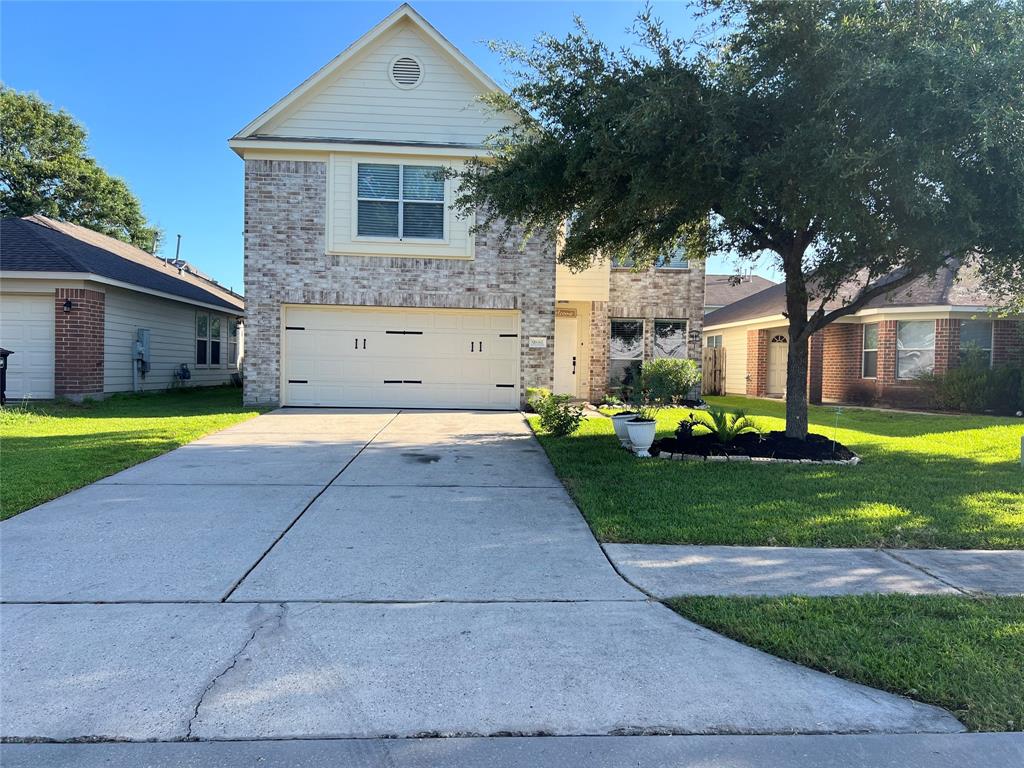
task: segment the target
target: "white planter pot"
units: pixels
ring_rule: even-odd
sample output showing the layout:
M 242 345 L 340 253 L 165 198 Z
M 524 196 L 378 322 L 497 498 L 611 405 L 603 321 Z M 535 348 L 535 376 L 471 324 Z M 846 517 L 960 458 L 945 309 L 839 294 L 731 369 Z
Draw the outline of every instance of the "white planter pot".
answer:
M 613 426 L 616 436 L 620 441 L 623 448 L 630 449 L 630 440 L 626 425 L 635 415 L 631 413 L 612 415 Z
M 626 424 L 630 442 L 631 442 L 635 455 L 639 457 L 650 457 L 649 449 L 655 438 L 657 425 L 655 421 L 627 421 Z

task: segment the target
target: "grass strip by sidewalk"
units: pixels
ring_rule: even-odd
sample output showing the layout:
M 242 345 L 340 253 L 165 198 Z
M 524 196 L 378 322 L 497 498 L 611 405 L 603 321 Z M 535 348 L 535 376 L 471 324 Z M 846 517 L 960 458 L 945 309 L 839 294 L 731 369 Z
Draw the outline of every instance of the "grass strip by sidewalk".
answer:
M 973 731 L 1012 731 L 1024 729 L 1024 597 L 973 598 L 957 596 L 872 595 L 868 596 L 759 598 L 693 597 L 670 599 L 667 604 L 686 618 L 739 641 L 790 661 L 947 709 Z
M 215 387 L 136 395 L 116 395 L 104 400 L 78 404 L 63 402 L 8 404 L 0 412 L 0 521 L 133 465 L 171 450 L 212 432 L 256 416 L 260 411 L 242 405 L 239 388 Z

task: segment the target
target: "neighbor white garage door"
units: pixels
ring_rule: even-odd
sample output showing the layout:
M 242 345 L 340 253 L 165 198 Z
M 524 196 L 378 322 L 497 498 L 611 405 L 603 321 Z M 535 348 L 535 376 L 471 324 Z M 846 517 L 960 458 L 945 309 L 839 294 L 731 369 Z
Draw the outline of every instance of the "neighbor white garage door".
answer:
M 13 352 L 8 361 L 6 395 L 11 400 L 26 398 L 53 398 L 54 392 L 54 295 L 16 295 L 6 294 L 0 297 L 0 346 Z
M 509 409 L 519 408 L 519 314 L 515 311 L 356 308 L 352 307 L 291 306 L 284 309 L 282 388 L 284 404 L 296 406 L 344 406 Z

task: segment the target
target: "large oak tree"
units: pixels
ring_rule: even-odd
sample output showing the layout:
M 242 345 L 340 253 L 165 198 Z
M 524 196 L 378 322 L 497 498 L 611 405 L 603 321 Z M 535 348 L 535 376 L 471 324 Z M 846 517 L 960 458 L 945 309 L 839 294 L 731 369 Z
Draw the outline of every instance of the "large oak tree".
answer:
M 921 276 L 934 274 L 948 259 L 977 259 L 992 288 L 1019 288 L 1024 250 L 1024 7 L 1021 2 L 916 0 L 720 0 L 700 5 L 701 31 L 689 40 L 672 39 L 648 11 L 637 19 L 635 49 L 612 51 L 583 27 L 562 39 L 543 35 L 531 46 L 499 45 L 513 67 L 514 88 L 494 102 L 519 116 L 519 123 L 493 138 L 493 157 L 471 164 L 463 174 L 458 206 L 540 231 L 570 222 L 559 259 L 577 270 L 610 255 L 629 254 L 642 269 L 675 245 L 685 245 L 695 257 L 721 252 L 742 259 L 774 258 L 785 277 L 789 340 L 786 434 L 800 438 L 807 436 L 807 360 L 810 335 L 876 297 Z M 860 287 L 848 294 L 852 277 Z
M 68 112 L 56 110 L 33 94 L 20 93 L 0 84 L 0 215 L 17 217 L 38 214 L 59 218 L 117 238 L 146 250 L 154 249 L 160 231 L 145 220 L 139 202 L 123 180 L 109 175 L 86 152 L 86 132 Z

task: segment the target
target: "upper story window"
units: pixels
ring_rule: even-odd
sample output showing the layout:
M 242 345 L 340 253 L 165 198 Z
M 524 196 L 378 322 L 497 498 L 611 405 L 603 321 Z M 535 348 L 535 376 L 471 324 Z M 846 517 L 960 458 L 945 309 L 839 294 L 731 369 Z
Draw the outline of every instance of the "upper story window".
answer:
M 921 374 L 931 372 L 934 366 L 935 321 L 901 321 L 897 323 L 897 379 L 912 379 Z
M 359 163 L 357 186 L 357 233 L 359 237 L 376 237 L 403 240 L 444 240 L 444 222 L 445 184 L 439 167 L 398 164 Z
M 976 358 L 990 367 L 992 363 L 992 355 L 993 323 L 989 320 L 961 320 L 960 325 L 960 359 L 962 364 Z
M 676 248 L 656 260 L 654 266 L 656 270 L 680 270 L 689 268 L 689 263 L 688 259 L 683 248 Z M 632 269 L 635 265 L 634 259 L 627 257 L 613 257 L 611 264 L 613 268 L 620 269 Z

